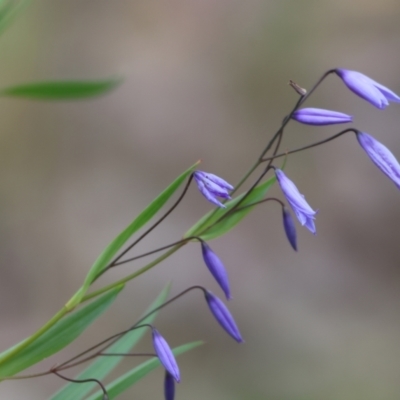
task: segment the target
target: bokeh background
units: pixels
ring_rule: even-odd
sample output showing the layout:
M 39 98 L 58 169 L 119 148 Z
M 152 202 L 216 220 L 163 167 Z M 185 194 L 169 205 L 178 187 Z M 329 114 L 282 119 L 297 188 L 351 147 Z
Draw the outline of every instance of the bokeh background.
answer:
M 53 79 L 93 79 L 123 75 L 125 82 L 108 96 L 86 101 L 56 103 L 0 98 L 0 343 L 2 350 L 32 333 L 51 317 L 80 285 L 90 265 L 106 244 L 152 199 L 195 160 L 202 158 L 202 169 L 213 172 L 234 183 L 241 178 L 298 97 L 287 84 L 290 78 L 308 89 L 326 69 L 337 67 L 359 70 L 400 93 L 400 4 L 398 0 L 308 1 L 291 0 L 203 1 L 184 0 L 82 1 L 43 0 L 34 2 L 0 39 L 0 86 Z M 229 269 L 234 300 L 229 304 L 247 342 L 239 346 L 224 333 L 210 315 L 200 293 L 193 293 L 161 313 L 157 325 L 172 346 L 202 338 L 207 345 L 179 358 L 183 382 L 179 385 L 176 399 L 387 400 L 400 399 L 400 248 L 399 244 L 400 194 L 394 185 L 370 162 L 351 134 L 321 148 L 289 157 L 286 169 L 314 208 L 319 208 L 316 237 L 299 227 L 299 253 L 293 253 L 284 236 L 279 208 L 272 203 L 259 208 L 231 233 L 210 243 Z M 199 244 L 192 244 L 128 286 L 109 311 L 72 346 L 33 371 L 41 371 L 131 324 L 169 280 L 174 294 L 192 284 L 202 284 L 220 293 L 202 262 Z M 330 77 L 306 105 L 352 113 L 357 127 L 373 135 L 400 157 L 400 108 L 395 103 L 382 112 L 354 95 L 335 77 Z M 145 250 L 177 240 L 211 206 L 192 187 L 185 201 L 140 248 Z M 54 376 L 27 381 L 1 383 L 0 398 L 43 400 L 64 383 Z M 307 127 L 292 122 L 286 132 L 284 150 L 327 137 L 338 129 Z M 162 372 L 160 368 L 120 399 L 162 399 Z M 140 263 L 120 268 L 102 279 L 103 285 L 144 265 Z M 135 360 L 127 360 L 120 371 L 133 366 Z M 140 349 L 149 349 L 150 342 L 145 340 Z M 270 192 L 280 196 L 278 187 Z

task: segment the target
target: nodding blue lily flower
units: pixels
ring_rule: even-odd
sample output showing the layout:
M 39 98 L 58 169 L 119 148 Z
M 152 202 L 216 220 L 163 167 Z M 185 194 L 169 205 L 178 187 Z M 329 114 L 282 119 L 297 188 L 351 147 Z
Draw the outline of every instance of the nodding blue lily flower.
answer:
M 363 149 L 378 168 L 393 181 L 396 186 L 400 189 L 400 167 L 399 163 L 390 150 L 370 135 L 366 133 L 361 132 L 357 132 L 356 136 L 359 143 Z
M 335 71 L 337 74 L 343 81 L 350 90 L 379 109 L 384 109 L 389 105 L 389 101 L 396 102 L 400 102 L 400 97 L 396 93 L 365 75 L 359 72 L 345 69 L 336 69 Z
M 165 400 L 174 400 L 175 394 L 175 384 L 174 379 L 171 374 L 167 371 L 165 371 L 164 388 L 164 394 Z
M 295 251 L 297 251 L 297 238 L 295 224 L 291 215 L 287 207 L 282 207 L 283 224 L 284 226 L 285 233 L 290 244 Z
M 322 109 L 316 108 L 304 108 L 293 112 L 292 119 L 304 124 L 321 126 L 322 125 L 328 125 L 344 123 L 352 122 L 352 116 L 345 114 L 340 112 Z
M 155 328 L 153 328 L 152 331 L 153 346 L 156 354 L 164 368 L 172 375 L 176 382 L 180 382 L 180 371 L 174 356 L 167 342 Z
M 241 335 L 237 326 L 231 314 L 228 309 L 222 301 L 217 297 L 210 292 L 207 289 L 204 293 L 208 305 L 210 310 L 214 316 L 217 321 L 226 332 L 238 342 L 243 342 Z
M 199 190 L 207 200 L 216 205 L 222 208 L 227 208 L 216 198 L 219 197 L 225 199 L 231 199 L 229 192 L 235 188 L 227 182 L 221 178 L 213 174 L 207 173 L 203 171 L 194 171 L 193 175 Z
M 227 271 L 226 270 L 222 262 L 219 258 L 211 249 L 208 244 L 202 241 L 201 243 L 203 259 L 209 270 L 215 279 L 222 289 L 227 299 L 227 300 L 231 299 L 230 289 Z
M 316 232 L 316 230 L 314 222 L 315 216 L 318 213 L 312 209 L 305 199 L 304 195 L 301 194 L 293 182 L 285 175 L 283 171 L 279 169 L 275 169 L 275 173 L 279 184 L 284 195 L 292 208 L 302 226 L 306 226 L 314 235 Z

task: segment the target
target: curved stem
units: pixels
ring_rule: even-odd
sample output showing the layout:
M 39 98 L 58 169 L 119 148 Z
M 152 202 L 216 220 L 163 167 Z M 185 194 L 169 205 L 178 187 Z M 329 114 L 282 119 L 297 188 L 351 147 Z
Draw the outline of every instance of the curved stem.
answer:
M 263 162 L 267 161 L 271 161 L 278 158 L 291 154 L 303 151 L 329 142 L 345 134 L 345 133 L 352 132 L 356 133 L 360 131 L 354 128 L 349 128 L 347 129 L 342 131 L 328 138 L 303 147 L 288 151 L 287 152 L 278 154 L 268 158 L 263 159 Z
M 115 258 L 102 272 L 103 273 L 109 269 L 115 266 L 118 261 L 137 244 L 144 238 L 169 216 L 179 204 L 182 200 L 187 192 L 188 189 L 193 178 L 193 174 L 191 174 L 180 196 L 167 212 L 157 221 L 148 229 L 137 239 Z
M 108 394 L 105 387 L 100 380 L 98 380 L 94 378 L 92 378 L 81 380 L 72 379 L 60 374 L 55 370 L 50 371 L 50 372 L 65 380 L 69 382 L 76 383 L 85 383 L 94 382 L 98 384 L 103 392 L 103 400 L 106 399 L 108 399 Z

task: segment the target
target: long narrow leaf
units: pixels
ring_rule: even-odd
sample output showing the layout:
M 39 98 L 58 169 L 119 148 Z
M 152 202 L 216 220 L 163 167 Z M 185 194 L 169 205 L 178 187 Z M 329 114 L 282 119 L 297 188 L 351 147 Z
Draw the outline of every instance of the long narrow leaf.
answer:
M 178 177 L 155 199 L 136 217 L 130 225 L 126 228 L 108 245 L 95 262 L 91 268 L 85 280 L 84 287 L 88 288 L 89 286 L 97 276 L 108 264 L 111 260 L 127 241 L 130 237 L 150 220 L 164 205 L 179 187 L 190 175 L 198 164 L 197 162 Z
M 254 207 L 250 206 L 228 215 L 228 216 L 217 223 L 215 223 L 243 198 L 244 194 L 241 194 L 234 199 L 225 203 L 227 209 L 219 209 L 215 212 L 211 211 L 199 220 L 185 235 L 185 237 L 194 236 L 199 236 L 204 240 L 210 240 L 220 236 L 226 233 L 239 223 Z M 239 208 L 243 207 L 261 200 L 265 197 L 266 193 L 276 180 L 273 176 L 272 178 L 257 186 L 245 199 L 239 206 Z
M 123 357 L 114 356 L 116 357 L 100 357 L 74 379 L 81 380 L 95 378 L 100 380 L 104 378 L 122 361 Z M 67 399 L 82 400 L 97 384 L 89 381 L 88 383 L 82 384 L 69 383 L 63 387 L 60 391 L 53 396 L 50 400 L 65 400 Z M 124 353 L 129 351 L 141 338 L 145 332 L 145 329 L 137 329 L 125 335 L 109 348 L 106 352 L 115 353 Z M 145 315 L 159 306 L 166 300 L 170 288 L 169 284 L 158 296 L 156 299 L 144 314 Z M 155 312 L 142 322 L 150 325 L 158 314 Z
M 0 367 L 0 379 L 7 376 L 12 376 L 21 371 L 59 351 L 65 347 L 73 341 L 96 319 L 109 307 L 116 298 L 119 292 L 122 290 L 123 286 L 119 287 L 106 293 L 92 302 L 68 315 L 58 322 L 45 333 L 15 356 L 4 362 Z
M 110 399 L 116 399 L 116 397 L 128 389 L 138 381 L 147 375 L 152 371 L 157 368 L 160 364 L 158 358 L 152 358 L 115 380 L 106 386 Z M 176 356 L 200 346 L 204 342 L 198 341 L 179 346 L 172 351 Z M 100 391 L 92 395 L 86 400 L 103 400 L 103 393 Z M 162 384 L 160 384 L 160 393 L 162 390 Z
M 29 83 L 5 88 L 0 90 L 0 95 L 5 96 L 21 97 L 34 99 L 47 100 L 67 100 L 80 99 L 102 95 L 113 89 L 121 83 L 121 79 L 113 79 L 94 81 L 57 81 L 47 82 Z
M 11 24 L 14 19 L 30 2 L 30 0 L 19 0 L 15 1 L 11 0 L 2 0 L 0 3 L 0 34 L 2 34 L 5 29 Z

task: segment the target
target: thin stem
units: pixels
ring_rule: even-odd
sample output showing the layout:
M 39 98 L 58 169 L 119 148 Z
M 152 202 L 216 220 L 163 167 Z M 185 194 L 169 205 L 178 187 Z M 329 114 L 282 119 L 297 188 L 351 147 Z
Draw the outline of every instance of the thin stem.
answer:
M 98 356 L 116 356 L 133 357 L 157 357 L 157 355 L 153 353 L 99 353 Z
M 64 369 L 67 365 L 67 369 L 68 368 L 72 367 L 96 357 L 105 350 L 127 333 L 135 329 L 141 328 L 145 326 L 152 326 L 148 324 L 139 325 L 146 319 L 154 313 L 167 306 L 181 297 L 190 291 L 196 289 L 200 289 L 204 292 L 206 291 L 203 287 L 195 285 L 186 289 L 144 315 L 131 327 L 117 334 L 115 334 L 107 338 L 86 350 L 59 365 L 57 369 Z M 79 362 L 71 365 L 71 361 L 72 362 L 78 359 L 105 344 L 108 344 L 98 352 Z
M 171 255 L 181 248 L 184 245 L 182 244 L 175 246 L 155 260 L 133 273 L 121 279 L 90 293 L 82 298 L 82 303 L 100 295 L 121 285 L 121 284 L 125 284 L 131 280 L 141 275 L 152 268 Z
M 192 240 L 195 239 L 201 242 L 203 240 L 199 237 L 195 236 L 189 236 L 191 237 L 184 238 L 178 241 L 172 243 L 153 250 L 139 255 L 125 260 L 120 261 L 114 264 L 114 266 L 117 266 L 142 258 L 172 247 L 176 245 L 182 244 L 183 245 Z
M 95 345 L 62 363 L 53 368 L 48 371 L 36 374 L 13 377 L 7 377 L 2 379 L 9 380 L 28 379 L 43 376 L 74 367 L 99 356 L 155 356 L 155 354 L 149 353 L 102 353 L 124 335 L 133 330 L 145 327 L 154 328 L 149 324 L 138 325 L 154 313 L 167 306 L 192 290 L 199 289 L 206 293 L 206 288 L 196 285 L 186 289 L 162 304 L 147 313 L 142 317 L 132 326 L 128 329 L 113 335 L 103 340 Z M 102 349 L 87 357 L 74 363 L 71 363 L 103 345 L 105 345 Z
M 157 221 L 148 229 L 137 239 L 115 258 L 102 272 L 103 274 L 107 270 L 115 266 L 119 260 L 137 244 L 158 226 L 162 222 L 170 215 L 179 204 L 182 200 L 187 192 L 188 189 L 193 178 L 193 174 L 191 174 L 180 196 L 167 212 Z
M 94 382 L 98 384 L 103 392 L 103 399 L 108 399 L 108 394 L 105 387 L 100 380 L 98 380 L 94 378 L 92 378 L 81 380 L 72 379 L 60 374 L 55 370 L 53 370 L 50 372 L 65 380 L 69 382 L 76 383 L 85 383 Z
M 349 128 L 347 129 L 342 131 L 328 138 L 318 142 L 292 150 L 264 159 L 263 161 L 271 161 L 284 156 L 295 153 L 303 151 L 329 142 L 345 134 L 345 133 L 352 132 L 356 133 L 360 132 L 357 129 L 353 128 Z

